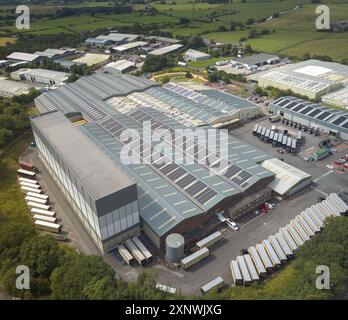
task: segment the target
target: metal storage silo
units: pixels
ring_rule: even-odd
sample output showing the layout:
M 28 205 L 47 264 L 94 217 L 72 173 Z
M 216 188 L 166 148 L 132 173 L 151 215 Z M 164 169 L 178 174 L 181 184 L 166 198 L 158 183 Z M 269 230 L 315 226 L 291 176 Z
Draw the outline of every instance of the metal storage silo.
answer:
M 184 247 L 185 241 L 183 236 L 181 235 L 176 233 L 172 233 L 166 237 L 166 254 L 165 256 L 168 261 L 174 263 L 180 263 L 181 260 L 184 256 Z

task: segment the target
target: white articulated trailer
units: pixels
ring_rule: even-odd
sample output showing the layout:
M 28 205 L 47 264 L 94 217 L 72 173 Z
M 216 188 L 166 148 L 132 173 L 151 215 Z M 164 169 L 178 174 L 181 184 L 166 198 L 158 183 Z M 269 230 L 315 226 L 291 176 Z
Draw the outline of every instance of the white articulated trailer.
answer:
M 323 200 L 325 201 L 322 201 L 322 205 L 324 205 L 334 216 L 339 217 L 341 216 L 341 214 L 340 210 L 339 210 L 328 201 L 327 200 Z
M 18 178 L 19 182 L 25 182 L 33 184 L 39 184 L 39 182 L 37 180 L 25 178 L 24 177 L 20 177 Z
M 29 187 L 35 189 L 41 189 L 40 185 L 27 182 L 20 182 L 20 186 L 24 186 Z
M 36 176 L 36 173 L 33 171 L 26 170 L 22 169 L 18 169 L 17 172 L 19 174 L 23 176 L 32 177 L 32 178 Z
M 57 222 L 57 218 L 53 217 L 50 217 L 42 215 L 35 214 L 33 217 L 34 220 L 39 220 L 48 222 L 52 223 L 56 223 Z
M 201 290 L 202 294 L 205 294 L 213 290 L 215 290 L 219 291 L 223 288 L 224 284 L 224 281 L 222 277 L 217 277 L 203 286 L 202 285 Z
M 273 266 L 272 262 L 269 257 L 263 245 L 261 244 L 257 244 L 256 247 L 256 249 L 264 265 L 266 270 L 268 271 L 272 271 L 273 270 Z
M 331 195 L 330 193 L 330 198 L 334 199 L 335 200 L 341 205 L 344 210 L 344 213 L 348 211 L 348 204 L 344 201 L 343 200 L 338 194 L 334 193 L 332 193 Z
M 314 221 L 312 217 L 311 217 L 307 211 L 304 211 L 299 214 L 306 220 L 306 221 L 311 228 L 315 233 L 319 233 L 320 232 L 320 228 L 318 226 Z
M 48 205 L 40 204 L 36 202 L 30 201 L 26 203 L 28 204 L 26 205 L 30 208 L 28 209 L 37 208 L 44 210 L 50 210 L 50 206 Z
M 20 188 L 22 193 L 26 194 L 27 192 L 31 192 L 35 193 L 40 194 L 42 193 L 41 189 L 38 189 L 25 186 L 21 186 Z
M 258 272 L 259 277 L 262 277 L 266 275 L 267 273 L 267 272 L 261 259 L 255 247 L 249 247 L 248 250 L 249 254 L 253 261 L 257 272 Z
M 35 192 L 27 192 L 27 194 L 25 195 L 32 197 L 45 200 L 47 200 L 50 198 L 47 195 L 34 193 Z
M 295 242 L 298 247 L 302 246 L 304 243 L 304 241 L 293 227 L 291 224 L 285 225 L 288 232 L 292 238 Z
M 246 286 L 250 285 L 252 281 L 251 277 L 247 268 L 244 258 L 244 256 L 237 256 L 236 260 L 238 264 L 243 280 L 243 284 Z
M 279 268 L 281 266 L 281 262 L 273 248 L 270 243 L 268 239 L 262 241 L 262 245 L 263 245 L 272 263 L 272 264 L 275 268 Z
M 33 208 L 30 210 L 32 214 L 37 214 L 46 216 L 51 217 L 55 217 L 55 212 L 50 211 L 37 208 Z
M 283 251 L 288 259 L 292 258 L 293 256 L 293 251 L 289 246 L 284 238 L 280 233 L 276 233 L 275 236 L 275 237 L 277 240 Z
M 253 281 L 259 281 L 260 279 L 259 275 L 254 264 L 250 255 L 248 254 L 244 254 L 246 255 L 243 255 L 245 262 L 246 265 L 250 276 Z
M 236 260 L 231 260 L 230 265 L 231 272 L 232 276 L 232 278 L 234 285 L 242 285 L 243 283 L 243 278 L 240 271 L 238 264 Z
M 34 223 L 37 229 L 50 232 L 56 233 L 60 233 L 61 229 L 61 226 L 58 224 L 48 222 L 39 220 L 36 220 Z
M 136 246 L 131 239 L 129 239 L 125 241 L 125 245 L 126 247 L 130 252 L 135 259 L 140 265 L 144 265 L 146 261 L 146 259 L 141 252 Z
M 181 260 L 181 265 L 183 269 L 186 269 L 192 266 L 208 256 L 209 256 L 209 249 L 205 247 L 186 257 Z
M 302 227 L 308 235 L 309 237 L 313 237 L 315 234 L 315 233 L 310 226 L 309 226 L 307 222 L 301 215 L 297 215 L 295 218 L 295 219 Z
M 286 228 L 283 227 L 279 229 L 280 236 L 281 234 L 291 250 L 294 251 L 298 249 L 298 246 L 289 232 Z
M 306 241 L 310 240 L 310 238 L 309 236 L 298 222 L 294 219 L 293 218 L 290 222 L 290 223 L 292 226 L 297 232 L 304 241 Z
M 286 263 L 287 262 L 287 258 L 283 250 L 279 244 L 278 241 L 274 235 L 270 235 L 268 239 L 271 245 L 279 259 L 282 263 Z
M 46 205 L 49 202 L 46 200 L 37 198 L 37 197 L 26 196 L 25 199 L 26 202 L 30 202 L 30 201 Z
M 222 234 L 220 231 L 216 231 L 207 237 L 197 242 L 196 245 L 198 249 L 202 249 L 202 248 L 211 246 L 212 245 L 221 239 L 223 235 Z
M 150 263 L 152 262 L 153 258 L 152 254 L 150 252 L 137 237 L 133 237 L 132 240 L 139 249 L 146 259 L 147 262 Z
M 127 264 L 129 265 L 133 264 L 134 260 L 133 256 L 130 253 L 123 245 L 119 245 L 118 247 L 118 251 L 120 255 Z

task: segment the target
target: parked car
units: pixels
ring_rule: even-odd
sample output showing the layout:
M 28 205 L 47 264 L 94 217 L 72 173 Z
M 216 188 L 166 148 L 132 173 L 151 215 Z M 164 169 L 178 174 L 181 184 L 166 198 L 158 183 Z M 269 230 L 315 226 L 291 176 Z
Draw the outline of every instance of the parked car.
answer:
M 234 230 L 237 231 L 239 230 L 239 227 L 235 222 L 231 221 L 228 217 L 225 222 Z

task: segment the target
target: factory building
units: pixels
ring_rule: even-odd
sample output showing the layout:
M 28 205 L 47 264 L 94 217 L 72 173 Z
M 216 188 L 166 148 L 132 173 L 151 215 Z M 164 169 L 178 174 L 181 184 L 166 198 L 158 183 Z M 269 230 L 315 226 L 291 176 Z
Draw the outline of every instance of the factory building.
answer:
M 1 97 L 10 98 L 24 94 L 28 94 L 33 86 L 31 85 L 18 82 L 5 79 L 6 78 L 1 78 L 0 81 L 0 95 Z
M 101 35 L 95 38 L 89 38 L 84 42 L 87 44 L 97 47 L 106 47 L 111 45 L 115 45 L 128 43 L 134 41 L 138 38 L 139 38 L 139 35 L 133 34 L 112 33 L 114 32 L 111 33 L 107 35 Z
M 180 44 L 173 44 L 171 45 L 160 48 L 152 50 L 154 51 L 149 52 L 149 55 L 153 55 L 158 56 L 167 54 L 175 51 L 184 46 Z
M 61 112 L 52 111 L 31 118 L 32 127 L 40 158 L 54 180 L 61 190 L 101 252 L 107 252 L 128 238 L 139 235 L 139 216 L 137 200 L 137 189 L 135 184 L 114 164 L 112 160 L 99 149 L 96 144 L 92 141 L 67 119 Z
M 210 54 L 192 49 L 190 49 L 186 51 L 184 55 L 184 60 L 186 61 L 190 61 L 194 62 L 198 61 L 202 61 L 210 59 Z
M 348 86 L 323 96 L 322 99 L 323 102 L 334 106 L 344 108 L 348 111 Z
M 236 63 L 241 64 L 245 67 L 248 68 L 255 67 L 259 67 L 265 65 L 269 65 L 279 63 L 280 60 L 278 56 L 268 54 L 264 53 L 260 53 L 258 54 L 254 54 L 250 56 L 241 57 L 233 58 L 230 63 Z
M 8 60 L 13 63 L 20 62 L 30 63 L 42 59 L 39 55 L 27 53 L 19 52 L 14 52 L 7 56 L 7 58 Z
M 75 164 L 84 162 L 83 157 L 92 158 L 91 155 L 103 154 L 115 165 L 116 175 L 108 171 L 104 174 L 110 177 L 114 175 L 120 180 L 117 169 L 123 171 L 136 186 L 141 228 L 155 246 L 164 251 L 166 237 L 173 232 L 183 235 L 186 245 L 190 245 L 211 231 L 219 222 L 215 214 L 222 211 L 228 214 L 243 198 L 245 211 L 249 205 L 268 198 L 272 191 L 264 187 L 274 180 L 275 174 L 263 168 L 260 163 L 272 157 L 230 135 L 224 135 L 220 130 L 214 131 L 216 135 L 217 151 L 221 147 L 227 151 L 227 155 L 217 154 L 210 146 L 202 147 L 207 161 L 202 163 L 198 159 L 198 144 L 196 139 L 182 137 L 182 129 L 197 129 L 194 122 L 183 121 L 173 110 L 183 108 L 201 109 L 202 114 L 206 113 L 207 121 L 211 115 L 202 106 L 200 93 L 190 91 L 183 97 L 182 92 L 177 93 L 146 79 L 127 75 L 112 76 L 104 73 L 98 73 L 80 79 L 73 83 L 43 94 L 34 101 L 41 112 L 57 110 L 56 114 L 61 114 L 70 119 L 81 116 L 88 122 L 76 128 L 67 119 L 64 124 L 78 131 L 80 137 L 73 140 L 62 137 L 60 132 L 64 131 L 69 136 L 74 135 L 66 129 L 55 130 L 51 128 L 47 131 L 41 130 L 42 139 L 46 139 L 48 145 L 57 143 L 50 140 L 51 135 L 56 135 L 55 140 L 70 146 L 62 147 L 59 155 L 79 144 L 78 148 L 89 149 L 88 154 L 81 155 Z M 162 153 L 162 146 L 154 141 L 144 140 L 144 126 L 152 130 L 164 129 L 172 133 L 172 139 L 162 141 L 166 150 L 173 149 L 191 161 L 191 163 L 171 161 L 168 155 Z M 133 150 L 135 162 L 125 163 L 122 157 L 125 149 L 134 143 L 140 145 Z M 136 131 L 139 135 L 130 144 L 121 137 L 125 129 Z M 98 189 L 101 182 L 100 177 L 94 183 L 95 176 L 90 174 L 88 180 L 91 189 Z M 213 129 L 208 122 L 202 122 L 201 129 Z M 95 146 L 82 147 L 86 139 Z M 214 162 L 207 157 L 215 153 Z M 84 165 L 82 171 L 87 172 L 89 165 Z M 211 112 L 218 112 L 218 105 L 215 110 L 212 106 Z M 146 154 L 145 150 L 151 150 L 150 157 Z M 194 148 L 195 152 L 189 152 L 189 147 Z M 177 139 L 184 139 L 183 143 L 178 143 Z M 104 189 L 110 190 L 106 183 Z M 53 177 L 57 168 L 53 168 Z M 35 118 L 33 122 L 35 131 Z
M 311 176 L 305 172 L 287 163 L 276 158 L 266 160 L 262 163 L 262 167 L 274 173 L 276 178 L 272 181 L 268 187 L 272 189 L 275 193 L 283 197 L 288 197 L 301 190 L 307 186 L 312 182 Z
M 68 73 L 49 70 L 43 69 L 36 69 L 22 68 L 18 70 L 11 73 L 11 78 L 15 80 L 46 84 L 51 86 L 56 85 L 62 85 L 67 81 L 69 77 Z
M 135 49 L 141 48 L 147 45 L 147 42 L 141 41 L 135 41 L 137 42 L 133 42 L 117 46 L 112 48 L 115 52 L 119 53 L 123 53 L 128 52 Z
M 292 65 L 289 65 L 265 72 L 257 76 L 258 84 L 261 88 L 274 87 L 283 90 L 290 90 L 297 94 L 303 95 L 313 100 L 318 100 L 323 96 L 348 85 L 348 67 L 337 63 L 329 62 L 325 62 L 317 60 L 309 60 Z
M 73 62 L 87 65 L 89 67 L 97 65 L 104 63 L 110 59 L 110 55 L 106 54 L 98 54 L 92 53 L 88 53 L 83 56 L 74 60 L 73 61 Z
M 115 62 L 108 63 L 102 70 L 105 72 L 112 74 L 121 74 L 126 73 L 135 69 L 135 65 L 134 62 L 124 59 L 122 59 Z
M 270 110 L 275 114 L 279 114 L 286 119 L 299 123 L 306 126 L 318 128 L 320 132 L 333 136 L 340 137 L 348 141 L 348 113 L 340 110 L 330 109 L 318 104 L 293 97 L 281 97 L 270 104 Z
M 34 53 L 36 55 L 53 60 L 58 59 L 64 58 L 65 57 L 74 55 L 76 51 L 76 49 L 51 49 L 49 48 L 44 51 L 38 51 Z

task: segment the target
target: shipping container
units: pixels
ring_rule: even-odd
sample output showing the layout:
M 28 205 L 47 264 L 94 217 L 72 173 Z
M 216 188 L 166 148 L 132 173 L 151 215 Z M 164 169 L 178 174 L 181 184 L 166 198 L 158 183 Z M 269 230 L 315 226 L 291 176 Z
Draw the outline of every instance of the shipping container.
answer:
M 243 279 L 243 284 L 246 286 L 250 285 L 252 281 L 251 277 L 247 268 L 244 258 L 244 256 L 237 256 L 236 259 L 237 262 Z
M 127 239 L 125 242 L 125 245 L 126 247 L 130 252 L 135 259 L 140 265 L 144 265 L 146 261 L 145 257 L 143 255 L 139 249 L 136 246 L 131 239 Z
M 221 239 L 222 239 L 223 236 L 221 232 L 220 231 L 216 231 L 207 237 L 201 240 L 196 243 L 196 247 L 199 249 L 201 249 L 205 247 L 208 247 L 212 245 Z
M 40 230 L 56 233 L 60 233 L 61 229 L 61 226 L 58 224 L 50 223 L 45 221 L 37 220 L 34 223 L 36 228 Z
M 255 247 L 249 247 L 248 250 L 249 254 L 251 257 L 254 263 L 256 269 L 260 278 L 261 277 L 266 276 L 267 272 L 261 259 Z
M 42 192 L 42 190 L 41 189 L 37 189 L 24 186 L 21 186 L 20 188 L 22 193 L 26 194 L 27 192 L 31 192 L 39 194 L 43 193 Z
M 134 259 L 132 255 L 130 253 L 123 245 L 119 245 L 118 247 L 118 251 L 120 255 L 127 264 L 130 265 L 134 263 Z
M 202 294 L 205 294 L 213 290 L 220 291 L 224 286 L 224 281 L 222 277 L 218 277 L 213 280 L 202 286 L 201 289 Z
M 132 239 L 135 244 L 140 250 L 141 252 L 144 256 L 145 257 L 147 262 L 150 263 L 152 262 L 153 258 L 152 254 L 150 252 L 137 237 L 133 237 Z
M 231 272 L 232 276 L 233 284 L 236 285 L 241 285 L 243 284 L 243 280 L 238 264 L 236 260 L 231 260 L 230 265 Z
M 202 248 L 196 252 L 186 257 L 181 260 L 181 266 L 184 268 L 182 269 L 186 269 L 192 266 L 208 256 L 209 256 L 209 249 L 207 248 Z
M 48 201 L 43 199 L 40 199 L 36 197 L 26 196 L 25 199 L 26 202 L 30 202 L 30 201 L 45 205 L 46 205 Z

